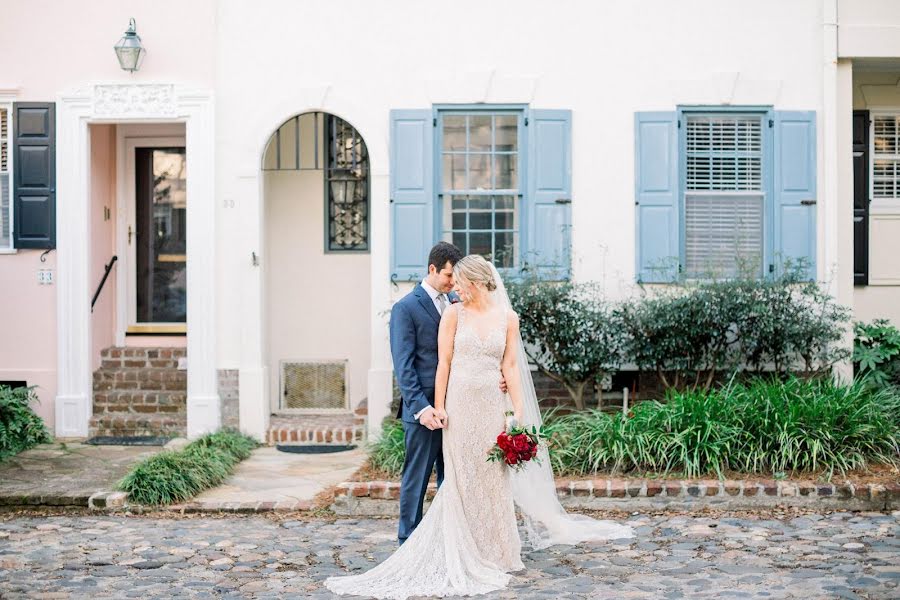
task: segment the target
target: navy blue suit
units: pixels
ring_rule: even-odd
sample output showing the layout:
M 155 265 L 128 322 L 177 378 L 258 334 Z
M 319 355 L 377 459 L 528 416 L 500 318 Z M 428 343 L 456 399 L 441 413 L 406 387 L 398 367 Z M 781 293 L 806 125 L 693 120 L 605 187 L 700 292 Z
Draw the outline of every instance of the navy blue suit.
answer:
M 420 284 L 393 306 L 390 321 L 390 342 L 394 369 L 402 400 L 397 416 L 403 421 L 406 454 L 402 474 L 398 539 L 401 545 L 421 521 L 426 488 L 432 472 L 436 466 L 438 485 L 443 481 L 443 461 L 441 449 L 441 430 L 430 430 L 416 421 L 415 414 L 430 406 L 434 406 L 435 379 L 438 360 L 438 334 L 440 315 L 431 298 Z

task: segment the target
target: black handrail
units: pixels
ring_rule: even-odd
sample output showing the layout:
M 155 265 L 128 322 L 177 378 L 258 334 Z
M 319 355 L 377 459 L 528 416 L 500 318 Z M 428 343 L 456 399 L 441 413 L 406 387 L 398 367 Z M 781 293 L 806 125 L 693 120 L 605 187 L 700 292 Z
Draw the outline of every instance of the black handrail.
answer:
M 114 264 L 117 260 L 117 256 L 113 255 L 109 263 L 105 267 L 105 271 L 102 279 L 98 286 L 98 287 L 93 296 L 91 304 L 91 312 L 93 312 L 94 306 L 101 292 L 111 270 Z

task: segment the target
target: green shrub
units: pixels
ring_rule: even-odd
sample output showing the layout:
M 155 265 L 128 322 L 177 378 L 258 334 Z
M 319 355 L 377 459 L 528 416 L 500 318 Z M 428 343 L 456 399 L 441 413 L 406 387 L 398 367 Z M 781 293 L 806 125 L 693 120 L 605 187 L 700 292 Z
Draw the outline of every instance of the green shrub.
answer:
M 900 386 L 900 331 L 887 320 L 883 319 L 878 319 L 869 324 L 859 322 L 855 324 L 854 329 L 855 336 L 854 341 L 853 360 L 858 374 L 874 387 L 884 387 L 889 385 Z
M 398 419 L 386 419 L 383 424 L 381 437 L 375 442 L 369 444 L 368 453 L 371 466 L 376 470 L 383 471 L 393 476 L 397 476 L 401 473 L 405 457 L 405 450 L 404 431 L 402 421 Z
M 220 484 L 229 476 L 237 463 L 248 457 L 257 444 L 254 439 L 233 430 L 223 430 L 199 438 L 179 451 L 164 451 L 137 464 L 118 484 L 120 490 L 128 492 L 131 501 L 147 505 L 158 505 L 187 500 L 202 491 Z
M 31 408 L 31 402 L 37 402 L 37 397 L 34 391 L 35 387 L 11 388 L 7 386 L 0 386 L 0 461 L 38 444 L 51 441 L 51 437 L 43 421 Z
M 789 379 L 784 382 L 771 378 L 731 384 L 712 391 L 670 392 L 665 403 L 646 401 L 634 407 L 629 418 L 592 411 L 551 418 L 546 430 L 553 433 L 550 458 L 557 473 L 585 476 L 600 471 L 677 472 L 689 477 L 712 473 L 721 475 L 728 470 L 750 473 L 845 471 L 864 468 L 870 463 L 900 464 L 900 396 L 889 390 L 873 392 L 860 382 L 841 387 L 828 379 Z
M 520 330 L 529 359 L 543 373 L 564 386 L 579 410 L 585 407 L 584 395 L 591 385 L 599 382 L 606 375 L 617 369 L 622 361 L 622 352 L 627 340 L 620 312 L 610 303 L 603 300 L 601 290 L 595 283 L 551 283 L 530 279 L 520 282 L 509 283 L 508 290 L 512 306 L 520 314 Z

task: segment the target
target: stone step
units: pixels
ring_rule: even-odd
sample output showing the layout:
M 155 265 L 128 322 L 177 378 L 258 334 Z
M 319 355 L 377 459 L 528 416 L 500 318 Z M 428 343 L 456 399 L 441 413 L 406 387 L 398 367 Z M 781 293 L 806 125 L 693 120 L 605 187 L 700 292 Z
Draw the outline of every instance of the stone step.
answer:
M 120 413 L 96 415 L 91 417 L 89 426 L 90 436 L 184 436 L 186 431 L 186 415 L 159 414 L 135 415 Z
M 159 391 L 187 391 L 187 371 L 170 368 L 112 368 L 102 367 L 93 373 L 93 388 L 96 393 L 110 390 L 121 391 L 136 390 Z
M 131 390 L 125 391 L 110 390 L 94 392 L 93 399 L 94 414 L 108 414 L 121 413 L 125 414 L 186 413 L 186 392 L 180 391 L 157 391 Z

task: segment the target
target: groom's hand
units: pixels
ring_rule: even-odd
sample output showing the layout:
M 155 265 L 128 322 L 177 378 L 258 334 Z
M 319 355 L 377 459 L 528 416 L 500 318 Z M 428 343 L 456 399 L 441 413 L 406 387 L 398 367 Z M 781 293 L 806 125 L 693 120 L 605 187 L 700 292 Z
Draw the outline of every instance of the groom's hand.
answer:
M 435 409 L 429 407 L 419 416 L 419 423 L 430 430 L 438 429 L 442 427 L 441 421 L 436 416 Z

